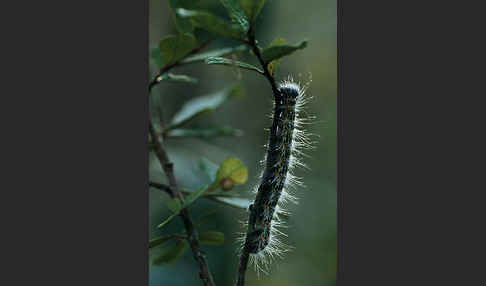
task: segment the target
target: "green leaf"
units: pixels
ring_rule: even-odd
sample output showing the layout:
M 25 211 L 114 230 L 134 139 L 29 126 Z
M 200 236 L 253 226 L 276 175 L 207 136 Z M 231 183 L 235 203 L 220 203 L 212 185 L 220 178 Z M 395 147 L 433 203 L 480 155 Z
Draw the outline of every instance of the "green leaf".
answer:
M 246 45 L 235 46 L 237 47 L 224 48 L 197 54 L 193 56 L 188 57 L 180 62 L 183 63 L 191 63 L 195 62 L 204 61 L 209 57 L 219 57 L 231 54 L 238 52 L 245 51 L 248 49 Z
M 182 17 L 176 13 L 173 13 L 177 29 L 182 33 L 189 33 L 193 32 L 194 28 L 190 20 Z M 178 8 L 182 8 L 189 9 L 195 8 L 199 1 L 197 0 L 193 1 L 181 0 L 169 0 L 170 5 L 172 9 L 172 11 L 177 11 Z
M 168 132 L 167 135 L 169 137 L 196 137 L 209 138 L 221 136 L 236 136 L 238 137 L 243 135 L 243 130 L 235 129 L 231 127 L 215 127 L 217 128 L 194 129 L 175 129 Z
M 291 54 L 296 51 L 296 50 L 305 48 L 307 45 L 307 41 L 302 41 L 301 43 L 294 45 L 279 45 L 270 47 L 263 50 L 262 55 L 263 60 L 267 63 L 285 56 Z
M 175 199 L 172 199 L 168 200 L 167 205 L 170 210 L 174 213 L 179 213 L 180 210 L 182 206 L 179 200 L 174 198 Z
M 280 64 L 281 63 L 281 59 L 277 59 L 275 60 L 274 60 L 269 63 L 268 63 L 267 67 L 271 75 L 273 76 L 277 68 Z M 270 43 L 269 47 L 278 46 L 278 45 L 282 45 L 285 43 L 285 39 L 280 37 L 277 38 L 276 38 Z
M 207 232 L 203 232 L 199 233 L 199 239 L 201 244 L 212 245 L 219 245 L 224 243 L 224 234 L 220 232 L 214 231 L 209 231 Z
M 245 69 L 250 70 L 256 71 L 257 72 L 263 74 L 263 71 L 256 67 L 252 65 L 238 61 L 228 59 L 220 57 L 210 57 L 205 60 L 206 64 L 214 64 L 221 65 L 234 66 Z
M 186 251 L 188 250 L 189 246 L 188 242 L 185 240 L 179 240 L 176 244 L 170 247 L 168 247 L 156 258 L 151 262 L 156 265 L 164 264 L 168 264 L 176 262 L 179 258 L 183 256 Z
M 162 62 L 162 66 L 170 65 L 178 61 L 191 52 L 195 48 L 197 47 L 197 42 L 195 38 L 190 34 L 186 33 L 175 36 L 174 35 L 168 36 L 161 40 L 159 44 L 159 48 L 161 53 Z
M 219 166 L 212 162 L 208 159 L 204 157 L 200 159 L 200 161 L 199 166 L 202 171 L 206 173 L 212 182 L 216 179 L 216 175 L 218 171 Z
M 149 249 L 160 245 L 172 239 L 176 238 L 177 237 L 170 235 L 172 236 L 164 236 L 158 237 L 149 241 Z
M 276 38 L 270 43 L 269 47 L 277 46 L 285 44 L 286 40 L 285 39 L 281 37 L 278 37 Z
M 204 186 L 193 192 L 188 196 L 186 197 L 183 205 L 181 209 L 187 207 L 200 197 L 200 196 L 204 194 L 204 193 L 207 189 L 207 186 Z
M 179 214 L 181 210 L 186 208 L 201 196 L 205 193 L 204 192 L 209 188 L 206 186 L 204 186 L 195 191 L 190 193 L 185 199 L 183 204 L 178 208 L 177 207 L 177 203 L 170 203 L 173 205 L 169 206 L 168 207 L 175 213 L 170 216 L 167 219 L 157 226 L 157 228 L 161 228 L 164 226 Z
M 212 196 L 211 198 L 215 201 L 234 207 L 239 209 L 243 209 L 247 210 L 252 201 L 249 200 L 244 198 L 228 197 Z
M 179 214 L 177 213 L 178 214 L 173 214 L 170 216 L 164 221 L 157 226 L 158 229 L 159 227 L 159 229 L 163 227 L 169 222 L 173 219 Z
M 208 12 L 204 11 L 200 11 L 181 9 L 177 9 L 176 14 L 181 18 L 190 21 L 193 26 L 198 27 L 207 31 L 221 36 L 226 37 L 237 39 L 240 39 L 244 36 L 238 25 L 227 22 L 220 18 Z
M 264 5 L 266 1 L 267 0 L 241 0 L 241 5 L 249 19 L 251 23 L 254 23 L 254 21 L 259 14 Z
M 249 22 L 244 10 L 240 4 L 240 0 L 220 0 L 220 1 L 227 10 L 232 20 L 240 25 L 242 31 L 245 33 L 248 31 L 249 27 Z
M 181 109 L 174 116 L 170 125 L 166 127 L 166 131 L 174 129 L 179 127 L 185 124 L 196 117 L 204 113 L 212 111 L 216 109 L 233 96 L 238 96 L 241 92 L 241 88 L 238 86 L 234 86 L 234 87 L 223 90 L 211 95 L 197 97 L 190 100 L 183 105 Z
M 166 73 L 162 75 L 160 80 L 158 81 L 163 80 L 173 82 L 192 83 L 198 83 L 198 79 L 184 75 L 178 75 L 170 73 Z

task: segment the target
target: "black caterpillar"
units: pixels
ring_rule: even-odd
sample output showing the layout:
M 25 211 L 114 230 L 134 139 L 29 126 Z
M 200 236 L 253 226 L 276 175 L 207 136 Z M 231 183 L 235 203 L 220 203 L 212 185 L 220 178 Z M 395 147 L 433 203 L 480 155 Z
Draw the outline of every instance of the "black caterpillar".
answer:
M 273 121 L 270 131 L 269 141 L 267 145 L 267 150 L 264 162 L 264 169 L 254 202 L 250 205 L 248 225 L 243 247 L 251 254 L 250 258 L 254 263 L 256 267 L 262 270 L 259 265 L 260 260 L 265 266 L 274 256 L 280 256 L 286 249 L 278 238 L 282 233 L 276 228 L 283 223 L 279 216 L 284 213 L 281 205 L 289 201 L 295 201 L 295 197 L 290 192 L 291 188 L 302 184 L 290 172 L 297 165 L 303 165 L 298 160 L 301 154 L 301 147 L 311 146 L 311 142 L 305 137 L 299 128 L 303 121 L 299 116 L 299 111 L 306 101 L 304 97 L 305 91 L 290 78 L 280 84 L 278 89 L 279 93 L 275 100 L 273 115 Z

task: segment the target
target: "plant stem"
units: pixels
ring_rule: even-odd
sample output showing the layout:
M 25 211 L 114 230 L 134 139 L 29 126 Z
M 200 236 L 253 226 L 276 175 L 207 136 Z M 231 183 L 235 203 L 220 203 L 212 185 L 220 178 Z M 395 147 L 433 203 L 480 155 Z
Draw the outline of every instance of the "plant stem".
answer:
M 261 65 L 264 72 L 264 75 L 270 83 L 275 100 L 277 100 L 278 99 L 280 94 L 277 87 L 275 80 L 268 70 L 268 63 L 265 62 L 261 54 L 260 49 L 257 44 L 256 41 L 253 28 L 250 28 L 248 32 L 248 39 L 245 43 L 251 47 L 253 52 L 259 61 Z
M 209 266 L 205 257 L 200 250 L 198 235 L 187 208 L 181 211 L 179 215 L 182 219 L 187 233 L 187 239 L 192 250 L 194 258 L 199 263 L 200 273 L 200 277 L 205 286 L 215 286 L 214 281 L 210 271 Z M 152 141 L 155 147 L 155 152 L 164 171 L 169 181 L 169 187 L 172 192 L 168 192 L 172 198 L 176 197 L 183 205 L 184 199 L 180 191 L 178 190 L 173 168 L 173 163 L 170 161 L 166 152 L 158 138 L 151 119 L 149 117 L 149 130 Z
M 166 192 L 172 197 L 173 197 L 173 193 L 171 187 L 167 185 L 154 182 L 149 182 L 149 186 L 152 187 L 162 190 Z
M 173 198 L 178 198 L 182 205 L 185 199 L 177 187 L 177 183 L 175 179 L 173 163 L 169 160 L 167 153 L 160 142 L 151 119 L 149 117 L 149 131 L 155 151 L 157 157 L 169 181 L 169 186 L 155 183 L 150 183 L 150 186 L 156 187 L 165 191 Z M 201 251 L 198 236 L 188 210 L 184 208 L 179 215 L 183 221 L 187 234 L 187 239 L 189 243 L 195 259 L 198 262 L 200 270 L 200 277 L 205 286 L 215 286 L 214 281 L 205 257 Z M 161 68 L 158 73 L 149 83 L 149 94 L 154 86 L 160 83 L 159 77 L 160 77 L 171 69 L 177 66 L 182 65 L 181 61 L 188 56 L 195 54 L 202 50 L 209 44 L 211 40 L 209 40 L 204 43 L 190 52 L 187 56 L 180 60 L 169 65 L 167 65 Z

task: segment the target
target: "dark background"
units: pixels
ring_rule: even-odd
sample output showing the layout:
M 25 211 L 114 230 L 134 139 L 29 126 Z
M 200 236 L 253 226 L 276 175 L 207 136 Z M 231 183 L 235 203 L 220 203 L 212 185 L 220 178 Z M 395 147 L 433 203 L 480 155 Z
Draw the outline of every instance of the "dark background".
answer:
M 302 177 L 307 187 L 297 189 L 298 205 L 290 205 L 291 216 L 285 233 L 289 235 L 285 241 L 295 249 L 273 263 L 269 275 L 262 275 L 259 281 L 253 269 L 248 271 L 248 285 L 335 285 L 337 268 L 337 175 L 336 171 L 337 145 L 337 15 L 336 1 L 305 1 L 305 6 L 301 1 L 267 1 L 256 23 L 257 38 L 264 48 L 275 38 L 282 37 L 289 43 L 293 44 L 305 39 L 309 40 L 308 47 L 283 58 L 276 76 L 278 82 L 290 75 L 303 84 L 310 84 L 307 93 L 314 98 L 308 103 L 308 114 L 316 117 L 306 129 L 315 143 L 316 150 L 304 150 L 310 158 L 302 158 L 311 171 L 299 170 L 295 174 Z M 241 70 L 240 75 L 244 90 L 244 95 L 231 100 L 215 112 L 200 117 L 191 125 L 196 127 L 229 125 L 245 132 L 242 137 L 222 137 L 208 140 L 192 139 L 167 139 L 167 147 L 169 154 L 175 165 L 176 178 L 182 187 L 195 188 L 209 182 L 198 169 L 198 160 L 204 156 L 217 164 L 229 156 L 240 158 L 249 169 L 249 181 L 237 189 L 243 196 L 253 198 L 249 191 L 258 183 L 257 177 L 261 169 L 259 163 L 263 158 L 268 133 L 264 129 L 271 125 L 269 117 L 272 107 L 272 97 L 270 85 L 264 77 L 250 71 Z M 199 84 L 195 85 L 163 82 L 154 88 L 151 101 L 153 114 L 158 117 L 160 108 L 167 123 L 186 100 L 214 92 L 239 81 L 237 73 L 233 68 L 206 65 L 202 63 L 174 69 L 170 72 L 193 76 L 199 79 Z M 217 209 L 217 213 L 200 231 L 218 230 L 225 234 L 227 240 L 223 246 L 204 246 L 217 285 L 230 285 L 235 282 L 238 259 L 235 254 L 238 246 L 234 239 L 242 229 L 238 221 L 247 219 L 247 214 L 243 211 L 201 200 L 191 210 L 192 216 L 196 218 L 209 210 Z M 199 285 L 198 270 L 190 251 L 175 265 L 150 266 L 150 285 Z M 149 48 L 156 47 L 160 39 L 176 32 L 168 1 L 150 1 L 149 14 Z M 166 205 L 167 195 L 156 189 L 150 188 L 150 236 L 169 234 L 183 228 L 179 219 L 163 231 L 156 231 L 155 226 L 171 214 Z M 219 1 L 202 1 L 208 10 L 227 18 L 226 11 Z M 165 180 L 155 156 L 151 156 L 151 178 L 160 182 Z M 236 43 L 220 38 L 207 49 L 231 45 Z M 259 66 L 255 56 L 243 55 L 240 60 Z M 152 75 L 157 69 L 151 60 Z

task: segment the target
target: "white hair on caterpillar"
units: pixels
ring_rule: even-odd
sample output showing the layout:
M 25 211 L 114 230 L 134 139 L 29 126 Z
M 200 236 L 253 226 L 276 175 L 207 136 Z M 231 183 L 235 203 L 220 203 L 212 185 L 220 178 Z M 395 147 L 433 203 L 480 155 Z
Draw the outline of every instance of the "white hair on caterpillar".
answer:
M 313 98 L 306 94 L 309 83 L 303 86 L 299 83 L 294 81 L 290 75 L 279 84 L 278 88 L 281 95 L 281 102 L 274 102 L 274 108 L 294 109 L 294 118 L 286 118 L 287 113 L 280 112 L 279 118 L 275 118 L 275 111 L 272 111 L 271 116 L 272 121 L 277 123 L 282 128 L 277 129 L 274 136 L 280 136 L 277 141 L 281 143 L 274 146 L 274 150 L 270 150 L 270 145 L 271 137 L 265 146 L 267 150 L 261 163 L 262 167 L 259 178 L 263 184 L 263 176 L 267 167 L 275 170 L 275 174 L 271 174 L 270 178 L 272 178 L 270 183 L 274 186 L 283 186 L 279 190 L 279 187 L 273 187 L 280 193 L 277 193 L 278 201 L 275 207 L 269 225 L 268 223 L 269 230 L 268 243 L 256 253 L 250 253 L 249 262 L 253 264 L 258 276 L 262 273 L 267 273 L 272 262 L 278 258 L 281 258 L 284 253 L 291 250 L 291 246 L 287 245 L 282 242 L 282 237 L 287 236 L 281 229 L 287 227 L 285 221 L 291 214 L 284 208 L 292 203 L 297 203 L 297 193 L 300 189 L 305 187 L 301 178 L 294 176 L 293 171 L 297 168 L 309 169 L 302 160 L 302 157 L 309 157 L 302 151 L 305 149 L 313 149 L 314 143 L 309 137 L 303 129 L 304 126 L 312 123 L 315 118 L 308 115 L 306 111 L 306 104 Z M 272 166 L 267 166 L 267 162 L 268 152 L 274 152 L 280 154 Z M 239 234 L 237 241 L 240 245 L 239 251 L 242 252 L 246 239 L 247 233 L 243 232 Z M 258 194 L 259 184 L 253 187 L 253 193 Z M 248 221 L 242 222 L 246 230 L 248 226 Z M 285 136 L 285 135 L 290 136 L 290 141 Z M 273 198 L 274 193 L 269 198 Z M 265 202 L 266 206 L 270 202 Z

